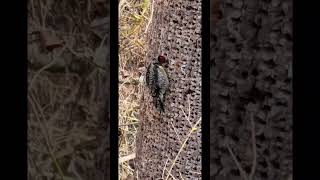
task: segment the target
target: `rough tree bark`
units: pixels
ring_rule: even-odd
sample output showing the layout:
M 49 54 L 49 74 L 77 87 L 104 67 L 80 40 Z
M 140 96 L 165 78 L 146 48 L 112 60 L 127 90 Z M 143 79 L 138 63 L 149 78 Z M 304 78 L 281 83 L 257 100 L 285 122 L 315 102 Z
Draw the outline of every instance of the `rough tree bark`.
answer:
M 151 98 L 146 88 L 142 102 L 140 130 L 137 136 L 137 147 L 136 170 L 139 179 L 172 179 L 172 176 L 181 179 L 201 179 L 201 0 L 187 1 L 182 0 L 176 1 L 163 0 L 159 1 L 153 1 L 153 18 L 151 23 L 147 32 L 149 49 L 146 65 L 150 62 L 151 58 L 156 57 L 160 54 L 166 55 L 170 63 L 166 69 L 170 79 L 170 88 L 165 100 L 165 112 L 161 117 L 152 102 Z M 197 123 L 197 129 L 192 129 Z
M 211 48 L 210 87 L 211 91 L 210 96 L 210 179 L 241 179 L 238 167 L 234 159 L 236 158 L 245 173 L 252 174 L 253 179 L 262 180 L 288 179 L 292 174 L 292 55 L 292 0 L 272 0 L 268 1 L 260 0 L 232 0 L 230 1 L 221 1 L 217 4 L 211 4 L 217 11 L 211 11 L 210 48 Z M 220 10 L 222 17 L 219 21 L 214 21 L 215 15 Z M 254 133 L 255 141 L 251 140 Z M 235 158 L 229 153 L 233 152 Z M 256 151 L 252 146 L 256 146 Z

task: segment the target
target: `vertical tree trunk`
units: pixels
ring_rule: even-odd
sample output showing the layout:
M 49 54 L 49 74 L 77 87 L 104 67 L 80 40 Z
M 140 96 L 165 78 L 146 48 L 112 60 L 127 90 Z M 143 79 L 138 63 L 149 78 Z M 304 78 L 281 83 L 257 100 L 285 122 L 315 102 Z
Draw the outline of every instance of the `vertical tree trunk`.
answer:
M 166 69 L 170 79 L 170 87 L 165 99 L 165 113 L 160 116 L 152 101 L 151 97 L 146 88 L 142 104 L 140 130 L 137 136 L 137 147 L 136 170 L 139 179 L 173 179 L 172 176 L 179 179 L 201 179 L 201 1 L 182 1 L 184 0 L 172 1 L 167 0 L 157 1 L 153 0 L 153 17 L 147 32 L 149 49 L 148 58 L 146 64 L 150 63 L 152 58 L 162 54 L 169 60 L 169 64 Z

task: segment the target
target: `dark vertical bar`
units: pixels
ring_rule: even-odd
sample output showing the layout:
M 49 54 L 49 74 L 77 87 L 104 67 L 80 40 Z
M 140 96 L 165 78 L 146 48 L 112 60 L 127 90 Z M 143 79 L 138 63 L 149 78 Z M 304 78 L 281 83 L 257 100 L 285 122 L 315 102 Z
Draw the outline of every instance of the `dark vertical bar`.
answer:
M 315 166 L 319 161 L 319 146 L 315 146 L 315 138 L 319 136 L 319 128 L 318 124 L 319 116 L 319 103 L 320 99 L 319 92 L 319 63 L 315 60 L 319 58 L 319 46 L 315 44 L 319 43 L 319 26 L 317 24 L 319 18 L 317 5 L 310 3 L 303 3 L 300 1 L 294 1 L 293 28 L 294 28 L 293 61 L 293 93 L 294 103 L 293 107 L 294 113 L 293 133 L 294 143 L 293 147 L 294 159 L 293 163 L 294 175 L 294 180 L 303 179 L 319 179 L 319 174 L 317 166 Z
M 296 59 L 297 61 L 297 48 L 296 50 L 297 44 L 296 46 L 297 40 L 297 22 L 298 18 L 296 16 L 296 5 L 298 4 L 293 1 L 293 19 L 292 24 L 293 32 L 293 47 L 292 45 L 293 51 L 292 65 L 293 77 L 292 85 L 293 91 L 293 103 L 292 107 L 293 111 L 293 147 L 292 147 L 294 156 L 299 151 L 295 147 L 296 142 L 297 144 L 297 129 L 296 122 L 298 118 L 297 107 L 295 103 L 298 97 L 297 96 L 297 91 L 296 93 L 297 87 L 297 80 L 295 76 L 294 75 L 296 70 L 297 64 Z M 299 179 L 303 178 L 300 174 L 295 171 L 294 170 L 293 175 L 294 179 Z M 295 170 L 297 166 L 296 160 L 298 159 L 297 156 L 295 156 L 293 158 L 293 169 Z M 300 178 L 297 177 L 299 177 L 300 175 Z
M 18 104 L 21 109 L 21 113 L 14 113 L 18 115 L 20 120 L 21 126 L 17 126 L 15 122 L 13 123 L 15 124 L 14 128 L 18 127 L 17 132 L 21 132 L 21 144 L 18 144 L 22 147 L 16 148 L 22 150 L 21 154 L 16 153 L 17 157 L 21 158 L 21 163 L 15 163 L 15 167 L 17 164 L 21 164 L 18 171 L 21 171 L 21 173 L 14 173 L 16 174 L 20 174 L 18 178 L 21 179 L 27 179 L 28 175 L 27 171 L 28 169 L 28 158 L 27 160 L 28 141 L 27 126 L 28 128 L 27 119 L 27 81 L 27 38 L 28 40 L 27 31 L 27 12 L 28 14 L 27 6 L 27 2 L 21 4 L 20 9 L 16 9 L 22 12 L 22 15 L 18 15 L 19 19 L 21 19 L 21 22 L 12 20 L 10 21 L 17 22 L 20 26 L 16 28 L 22 30 L 21 35 L 16 37 L 18 40 L 12 42 L 19 42 L 19 48 L 21 45 L 21 56 L 22 56 L 20 60 L 16 59 L 15 62 L 18 63 L 22 62 L 22 65 L 18 64 L 16 66 L 18 74 L 20 85 L 14 81 L 12 82 L 22 87 L 17 87 L 18 92 L 19 90 L 18 96 L 13 95 L 13 97 L 17 97 L 17 102 L 14 107 Z M 15 111 L 15 108 L 12 109 Z M 20 53 L 15 53 L 18 54 Z
M 118 67 L 119 62 L 118 59 L 118 50 L 119 46 L 118 39 L 118 1 L 110 1 L 110 58 L 110 111 L 110 116 L 111 114 L 110 121 L 110 150 L 111 150 L 110 154 L 110 158 L 111 162 L 110 163 L 111 179 L 118 179 Z
M 209 35 L 210 31 L 209 27 L 210 1 L 208 0 L 202 0 L 202 179 L 209 179 L 210 171 L 210 115 L 210 78 L 210 68 L 209 70 L 210 64 L 210 44 Z
M 2 105 L 1 112 L 2 132 L 1 130 L 3 156 L 5 161 L 4 164 L 5 164 L 2 176 L 14 179 L 27 179 L 27 118 L 26 114 L 27 106 L 26 96 L 27 90 L 27 60 L 26 62 L 27 54 L 26 48 L 27 38 L 27 0 L 18 6 L 15 3 L 11 4 L 3 4 L 8 10 L 15 9 L 17 13 L 8 13 L 7 11 L 3 11 L 1 24 L 3 28 L 2 46 L 2 54 L 3 60 L 1 64 L 2 68 L 1 73 L 1 91 L 2 99 L 1 103 Z

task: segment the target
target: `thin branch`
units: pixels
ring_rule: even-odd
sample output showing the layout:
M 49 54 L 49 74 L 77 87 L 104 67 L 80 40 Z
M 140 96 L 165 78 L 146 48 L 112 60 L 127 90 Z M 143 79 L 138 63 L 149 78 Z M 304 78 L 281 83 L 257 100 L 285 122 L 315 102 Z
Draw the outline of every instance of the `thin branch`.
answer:
M 178 139 L 181 145 L 182 142 L 179 135 L 178 134 L 171 120 L 170 122 L 175 132 Z
M 182 105 L 180 108 L 188 122 L 189 122 L 190 126 L 193 127 L 193 126 L 189 119 L 189 115 L 188 117 L 185 112 L 182 107 Z
M 122 163 L 136 158 L 136 154 L 134 153 L 131 154 L 126 156 L 124 156 L 119 158 L 119 164 L 121 164 Z
M 171 177 L 175 180 L 177 179 L 170 173 L 172 172 L 168 172 Z M 168 171 L 166 168 L 164 169 L 167 171 Z
M 173 168 L 177 160 L 183 149 L 186 145 L 186 143 L 189 139 L 192 133 L 196 131 L 197 129 L 197 127 L 201 120 L 201 117 L 191 129 L 182 145 L 181 146 L 174 160 L 173 161 L 171 166 L 168 172 L 167 176 L 165 180 L 169 180 L 168 179 Z
M 190 95 L 187 95 L 188 107 L 188 120 L 191 125 L 192 123 L 190 122 L 191 108 Z
M 133 122 L 133 123 L 119 124 L 119 126 L 127 126 L 139 124 L 139 122 Z
M 30 102 L 32 109 L 35 114 L 36 118 L 42 126 L 41 130 L 45 139 L 47 147 L 48 153 L 49 154 L 52 161 L 53 161 L 54 165 L 58 172 L 61 177 L 62 180 L 64 179 L 64 174 L 59 163 L 58 162 L 54 154 L 53 149 L 51 146 L 50 140 L 49 136 L 50 137 L 48 133 L 48 129 L 45 123 L 46 122 L 47 122 L 44 116 L 41 112 L 41 106 L 40 108 L 38 103 L 37 105 L 35 98 L 33 96 L 33 99 L 29 93 L 28 97 L 28 101 Z M 41 122 L 39 115 L 38 117 L 39 112 L 42 116 L 43 120 Z M 38 104 L 38 109 L 40 110 L 37 110 L 37 106 Z
M 248 176 L 246 172 L 244 171 L 236 157 L 233 152 L 228 143 L 226 143 L 227 148 L 229 152 L 231 155 L 231 156 L 240 172 L 241 175 L 244 180 L 248 180 Z
M 252 151 L 253 153 L 252 164 L 249 176 L 245 171 L 244 171 L 239 162 L 236 158 L 233 152 L 228 143 L 226 144 L 227 148 L 231 155 L 239 170 L 241 175 L 244 180 L 253 180 L 256 168 L 257 156 L 256 146 L 255 131 L 255 124 L 253 116 L 253 115 L 252 111 L 250 114 L 251 130 Z
M 30 89 L 33 88 L 33 85 L 35 81 L 40 74 L 42 72 L 50 67 L 54 64 L 60 59 L 58 58 L 56 58 L 54 59 L 46 65 L 41 68 L 41 69 L 37 71 L 35 75 L 33 77 L 29 84 L 28 91 L 32 90 Z M 66 46 L 64 46 L 60 53 L 57 55 L 59 56 L 63 53 L 66 48 Z
M 255 173 L 256 167 L 256 162 L 257 156 L 256 147 L 255 130 L 255 124 L 252 112 L 250 115 L 251 126 L 251 130 L 252 144 L 253 157 L 252 162 L 253 160 L 252 164 L 251 171 L 250 170 L 249 180 L 253 180 L 253 177 Z
M 166 169 L 167 164 L 169 160 L 169 157 L 166 161 L 166 162 L 163 169 L 162 175 L 162 179 L 164 179 L 164 173 Z
M 180 171 L 179 170 L 179 174 L 182 180 L 184 180 L 184 179 Z
M 146 33 L 147 33 L 149 26 L 153 18 L 154 6 L 154 0 L 152 0 L 151 7 L 151 14 L 149 18 L 149 20 L 146 27 L 145 32 Z

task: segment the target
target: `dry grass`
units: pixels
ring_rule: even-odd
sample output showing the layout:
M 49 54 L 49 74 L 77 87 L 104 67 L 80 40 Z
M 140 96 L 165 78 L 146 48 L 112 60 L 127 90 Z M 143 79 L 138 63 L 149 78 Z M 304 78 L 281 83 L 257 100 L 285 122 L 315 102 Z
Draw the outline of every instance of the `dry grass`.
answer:
M 40 1 L 28 0 L 28 7 L 28 124 L 28 179 L 36 180 L 49 179 L 77 180 L 86 179 L 106 179 L 106 174 L 103 162 L 106 155 L 107 143 L 105 136 L 107 129 L 106 125 L 101 120 L 101 108 L 106 101 L 104 92 L 102 89 L 106 72 L 105 65 L 107 53 L 104 41 L 108 40 L 104 29 L 98 33 L 90 24 L 95 20 L 102 22 L 103 14 L 97 15 L 97 8 L 105 8 L 106 4 L 98 6 L 91 1 L 60 1 L 48 0 Z M 99 33 L 103 33 L 103 37 L 99 37 Z
M 120 0 L 119 7 L 119 31 L 120 39 L 119 46 L 120 44 L 119 55 L 119 129 L 120 133 L 119 142 L 119 179 L 126 179 L 130 176 L 134 176 L 134 170 L 129 164 L 129 160 L 134 159 L 135 155 L 136 135 L 139 121 L 137 117 L 138 110 L 140 109 L 140 100 L 143 93 L 141 81 L 145 67 L 145 61 L 147 50 L 145 35 L 147 28 L 151 21 L 152 7 L 152 0 Z

